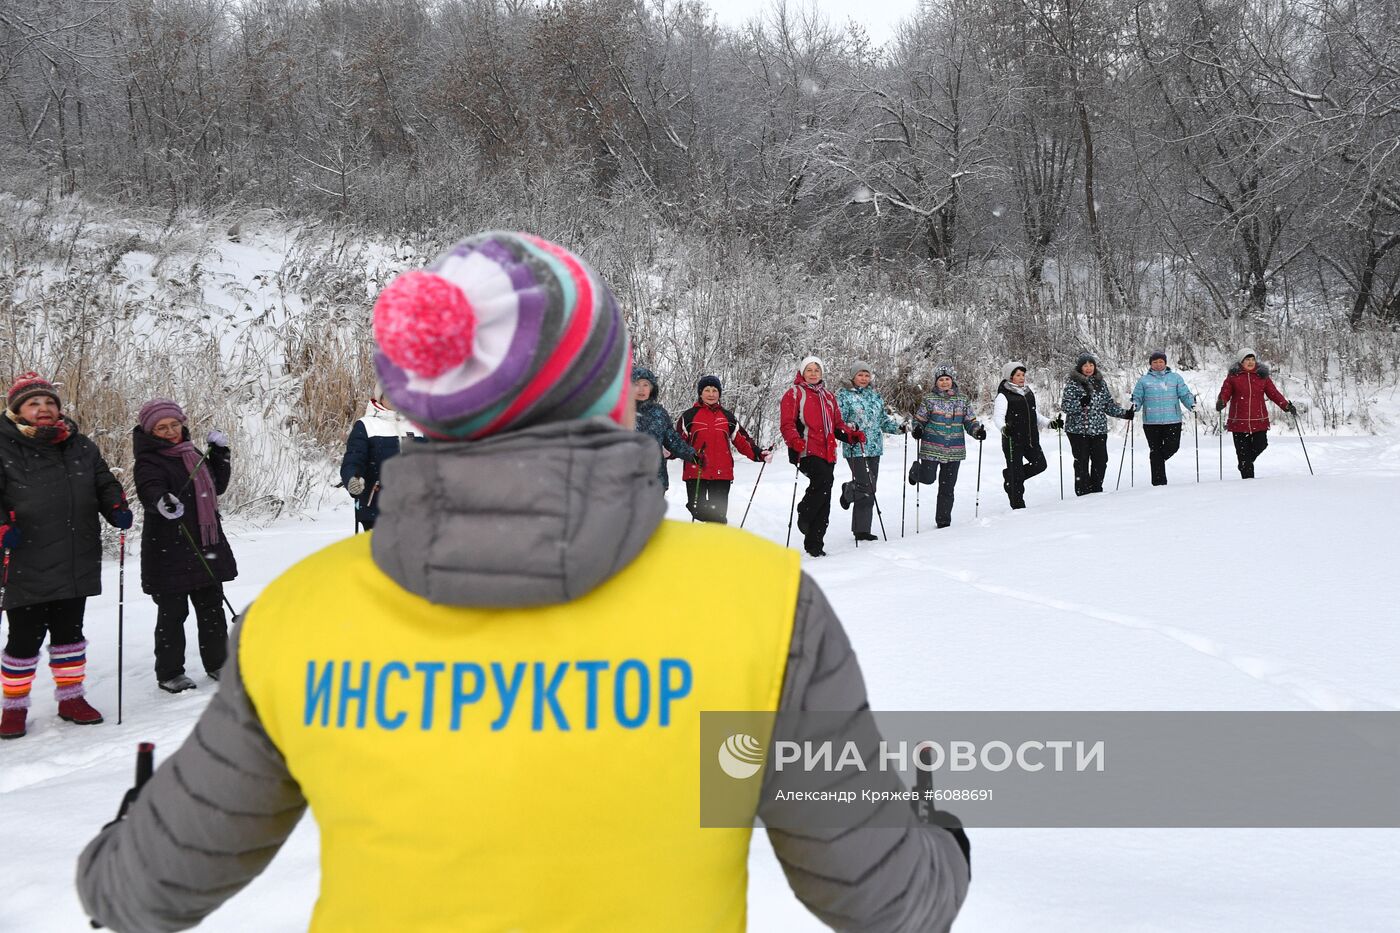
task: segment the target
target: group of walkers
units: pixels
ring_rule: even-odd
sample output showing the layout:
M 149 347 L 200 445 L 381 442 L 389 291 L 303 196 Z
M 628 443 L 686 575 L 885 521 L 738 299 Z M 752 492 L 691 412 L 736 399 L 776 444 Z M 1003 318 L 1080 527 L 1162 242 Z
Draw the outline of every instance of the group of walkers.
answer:
M 0 431 L 0 541 L 4 553 L 0 579 L 0 607 L 10 626 L 0 665 L 3 688 L 0 740 L 26 735 L 30 696 L 46 635 L 60 718 L 81 726 L 104 721 L 85 696 L 86 650 L 84 619 L 87 598 L 101 592 L 100 518 L 124 533 L 135 524 L 126 493 L 94 443 L 64 411 L 58 387 L 32 371 L 18 378 L 9 390 Z M 191 442 L 186 413 L 172 400 L 156 398 L 143 405 L 132 433 L 135 491 L 143 510 L 141 585 L 157 606 L 155 633 L 155 678 L 161 689 L 174 694 L 197 686 L 185 673 L 185 623 L 192 603 L 196 614 L 200 661 L 206 673 L 216 681 L 227 657 L 227 625 L 222 584 L 236 578 L 236 563 L 220 522 L 217 498 L 226 491 L 232 473 L 228 437 L 211 430 L 202 451 Z
M 791 462 L 809 482 L 794 515 L 808 555 L 823 557 L 838 452 L 847 462 L 851 479 L 842 484 L 839 504 L 852 512 L 852 534 L 857 543 L 876 540 L 871 524 L 879 509 L 876 493 L 884 435 L 910 433 L 918 441 L 917 458 L 906 476 L 911 485 L 936 485 L 935 522 L 937 529 L 951 525 L 958 471 L 966 456 L 966 436 L 982 442 L 988 434 L 949 364 L 934 367 L 934 388 L 920 400 L 910 419 L 896 418 L 875 386 L 872 366 L 860 360 L 848 367 L 847 384 L 833 393 L 826 384 L 824 363 L 814 355 L 801 361 L 791 388 L 781 396 L 779 428 Z M 1108 417 L 1132 421 L 1141 411 L 1148 446 L 1152 486 L 1167 485 L 1166 464 L 1180 449 L 1184 415 L 1197 415 L 1197 400 L 1161 350 L 1155 350 L 1124 408 L 1115 400 L 1092 353 L 1081 354 L 1063 386 L 1058 413 L 1053 420 L 1040 412 L 1023 363 L 1015 360 L 1004 366 L 994 400 L 991 422 L 998 432 L 1003 456 L 1002 485 L 1012 510 L 1025 509 L 1025 483 L 1049 468 L 1039 435 L 1047 429 L 1065 432 L 1070 442 L 1076 496 L 1102 493 L 1108 460 Z M 636 429 L 654 437 L 666 458 L 683 459 L 688 509 L 696 521 L 725 523 L 734 462 L 731 447 L 753 461 L 771 462 L 771 457 L 720 403 L 721 381 L 709 374 L 697 382 L 697 402 L 674 423 L 657 398 L 657 379 L 651 370 L 636 366 L 632 373 L 638 408 Z M 1240 476 L 1254 477 L 1254 462 L 1267 445 L 1266 398 L 1290 414 L 1296 409 L 1277 389 L 1253 349 L 1243 349 L 1223 383 L 1216 404 L 1217 411 L 1230 410 L 1224 428 L 1233 434 Z M 664 491 L 668 481 L 664 458 L 657 473 Z

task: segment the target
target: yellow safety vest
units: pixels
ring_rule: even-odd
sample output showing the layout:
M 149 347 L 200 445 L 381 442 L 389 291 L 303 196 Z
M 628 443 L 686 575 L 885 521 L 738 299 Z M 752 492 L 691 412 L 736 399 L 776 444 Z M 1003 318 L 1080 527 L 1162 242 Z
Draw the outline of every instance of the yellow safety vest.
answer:
M 796 553 L 734 529 L 666 521 L 633 563 L 590 593 L 568 604 L 516 609 L 465 608 L 434 604 L 401 588 L 373 564 L 368 535 L 356 536 L 303 560 L 271 584 L 246 616 L 240 643 L 241 676 L 260 719 L 305 794 L 320 828 L 322 877 L 313 930 L 739 930 L 745 927 L 749 829 L 700 828 L 700 711 L 774 711 L 779 702 L 801 571 Z

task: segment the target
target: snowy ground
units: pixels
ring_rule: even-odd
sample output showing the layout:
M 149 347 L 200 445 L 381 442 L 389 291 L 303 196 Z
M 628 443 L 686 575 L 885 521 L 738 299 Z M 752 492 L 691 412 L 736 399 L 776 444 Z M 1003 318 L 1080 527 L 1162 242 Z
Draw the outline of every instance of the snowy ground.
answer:
M 1202 438 L 1199 486 L 1191 437 L 1171 466 L 1172 486 L 1148 488 L 1145 446 L 1138 437 L 1136 483 L 1100 496 L 1060 502 L 1054 435 L 1045 436 L 1051 469 L 1028 486 L 1028 510 L 1011 514 L 999 489 L 999 461 L 988 447 L 979 519 L 973 519 L 976 456 L 963 467 L 953 528 L 932 530 L 932 495 L 915 537 L 912 489 L 907 512 L 907 537 L 900 541 L 900 445 L 896 439 L 885 457 L 881 503 L 891 541 L 853 549 L 844 513 L 834 506 L 828 558 L 808 563 L 851 631 L 876 709 L 1201 710 L 1400 709 L 1400 628 L 1394 624 L 1400 591 L 1388 538 L 1400 522 L 1400 438 L 1316 438 L 1308 443 L 1318 475 L 1309 478 L 1296 435 L 1276 433 L 1253 482 L 1218 481 L 1215 439 Z M 1400 830 L 982 830 L 973 832 L 975 880 L 959 930 L 1386 930 L 1400 917 Z M 127 582 L 125 725 L 115 724 L 116 567 L 109 567 L 104 595 L 89 602 L 89 673 L 92 699 L 111 722 L 82 730 L 56 720 L 49 685 L 37 687 L 29 737 L 0 746 L 0 810 L 10 845 L 0 930 L 84 930 L 71 882 L 76 853 L 111 814 L 129 783 L 135 742 L 153 739 L 166 754 L 180 742 L 212 691 L 202 676 L 198 692 L 172 697 L 159 693 L 149 673 L 154 606 L 143 596 L 133 562 Z M 305 930 L 316 891 L 317 833 L 307 819 L 267 873 L 204 925 L 205 930 Z M 232 527 L 242 574 L 228 594 L 240 606 L 293 560 L 349 533 L 350 512 L 344 508 L 262 529 Z M 818 929 L 791 895 L 761 832 L 751 854 L 750 911 L 754 930 Z M 748 527 L 781 543 L 786 530 L 793 471 L 777 462 L 764 473 Z M 758 470 L 745 463 L 734 488 L 730 517 L 737 523 Z M 672 485 L 672 517 L 684 517 L 680 492 Z

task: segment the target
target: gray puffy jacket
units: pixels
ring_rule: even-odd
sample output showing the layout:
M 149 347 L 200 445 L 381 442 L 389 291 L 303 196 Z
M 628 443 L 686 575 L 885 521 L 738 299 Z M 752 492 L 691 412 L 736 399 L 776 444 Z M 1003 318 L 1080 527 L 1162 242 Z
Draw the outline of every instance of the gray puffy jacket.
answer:
M 643 549 L 665 512 L 654 474 L 655 442 L 648 436 L 620 430 L 604 418 L 564 425 L 545 425 L 470 444 L 413 446 L 388 464 L 385 508 L 372 539 L 375 562 L 401 586 L 438 604 L 516 606 L 566 602 L 587 592 L 625 566 Z M 83 851 L 78 868 L 78 891 L 90 916 L 115 930 L 179 930 L 193 926 L 262 871 L 301 818 L 307 802 L 253 709 L 238 671 L 237 633 L 218 691 L 182 747 L 160 767 L 124 820 L 110 825 Z M 799 835 L 769 827 L 769 837 L 796 896 L 816 915 L 833 928 L 869 931 L 945 930 L 950 927 L 966 895 L 970 869 L 955 837 L 944 829 L 917 823 L 906 802 L 892 801 L 870 822 L 888 827 Z M 867 699 L 860 668 L 841 625 L 818 586 L 803 575 L 779 710 L 866 711 Z M 490 547 L 463 549 L 462 540 L 490 541 Z

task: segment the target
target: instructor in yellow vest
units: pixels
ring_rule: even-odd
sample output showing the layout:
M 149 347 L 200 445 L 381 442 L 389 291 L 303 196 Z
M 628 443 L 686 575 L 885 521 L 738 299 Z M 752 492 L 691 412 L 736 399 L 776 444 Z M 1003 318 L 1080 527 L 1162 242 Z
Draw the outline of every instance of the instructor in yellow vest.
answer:
M 310 805 L 321 834 L 321 887 L 314 930 L 578 931 L 743 930 L 750 830 L 699 826 L 699 713 L 704 710 L 864 710 L 862 674 L 840 624 L 818 587 L 800 571 L 798 554 L 733 528 L 664 522 L 655 441 L 632 431 L 631 352 L 624 321 L 610 290 L 584 262 L 556 244 L 523 234 L 487 233 L 462 241 L 428 267 L 398 276 L 375 305 L 376 366 L 387 395 L 434 443 L 410 446 L 386 465 L 383 507 L 375 531 L 323 549 L 275 579 L 240 619 L 219 691 L 180 750 L 163 763 L 127 812 L 86 847 L 77 870 L 80 898 L 93 919 L 120 932 L 193 927 L 262 871 Z M 944 930 L 952 924 L 969 885 L 964 836 L 916 821 L 907 803 L 891 801 L 874 828 L 808 836 L 768 829 L 795 896 L 826 924 L 852 930 Z M 703 613 L 674 599 L 674 581 L 704 561 L 728 582 L 709 591 Z

